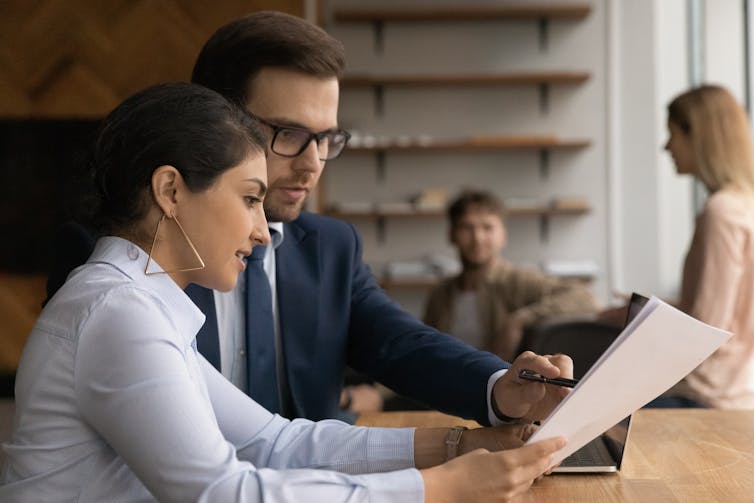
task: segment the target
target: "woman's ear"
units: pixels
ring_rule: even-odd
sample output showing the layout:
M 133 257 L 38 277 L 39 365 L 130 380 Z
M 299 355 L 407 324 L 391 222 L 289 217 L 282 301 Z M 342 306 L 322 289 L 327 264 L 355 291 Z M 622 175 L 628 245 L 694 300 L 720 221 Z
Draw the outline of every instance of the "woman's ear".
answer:
M 180 173 L 174 166 L 168 165 L 159 166 L 153 173 L 151 182 L 152 194 L 155 202 L 165 215 L 172 216 L 175 212 L 175 208 L 177 204 L 177 195 L 179 191 L 183 189 L 184 185 L 182 177 Z

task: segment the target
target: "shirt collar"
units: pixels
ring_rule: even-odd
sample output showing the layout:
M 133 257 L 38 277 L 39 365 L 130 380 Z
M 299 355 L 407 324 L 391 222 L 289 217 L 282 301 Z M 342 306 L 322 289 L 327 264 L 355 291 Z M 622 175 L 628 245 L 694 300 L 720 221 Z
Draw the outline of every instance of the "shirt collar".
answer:
M 269 222 L 268 226 L 270 230 L 271 240 L 271 244 L 273 249 L 277 249 L 282 243 L 284 238 L 284 226 L 283 222 Z
M 140 247 L 125 239 L 113 236 L 107 236 L 99 239 L 92 254 L 87 263 L 102 263 L 111 265 L 128 277 L 136 286 L 151 291 L 168 308 L 173 322 L 182 336 L 190 343 L 205 321 L 206 317 L 171 277 L 167 274 L 158 274 L 146 275 L 145 272 L 148 256 Z M 164 270 L 153 259 L 150 264 L 150 271 L 160 271 Z

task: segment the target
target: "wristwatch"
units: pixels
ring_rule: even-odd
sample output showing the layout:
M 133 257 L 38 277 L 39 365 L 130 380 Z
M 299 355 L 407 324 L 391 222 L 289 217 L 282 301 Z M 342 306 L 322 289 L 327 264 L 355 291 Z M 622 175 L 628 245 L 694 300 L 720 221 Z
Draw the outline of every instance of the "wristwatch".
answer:
M 455 426 L 450 429 L 445 440 L 446 448 L 446 461 L 455 458 L 458 454 L 458 448 L 463 432 L 467 430 L 468 428 L 464 426 Z

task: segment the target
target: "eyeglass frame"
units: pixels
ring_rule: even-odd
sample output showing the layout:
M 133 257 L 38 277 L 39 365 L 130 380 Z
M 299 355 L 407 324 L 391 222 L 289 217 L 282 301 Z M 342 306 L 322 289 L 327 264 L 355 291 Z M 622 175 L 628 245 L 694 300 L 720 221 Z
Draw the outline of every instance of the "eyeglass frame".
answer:
M 339 128 L 326 130 L 318 133 L 315 133 L 304 127 L 288 126 L 284 126 L 273 123 L 247 111 L 252 118 L 262 124 L 269 127 L 273 130 L 273 135 L 270 144 L 270 150 L 277 155 L 288 158 L 294 158 L 300 156 L 308 147 L 312 140 L 314 140 L 318 148 L 319 142 L 328 135 L 333 134 L 342 134 L 345 138 L 343 147 L 337 155 L 331 158 L 325 159 L 318 158 L 321 162 L 330 161 L 336 159 L 341 155 L 346 148 L 351 135 L 348 131 Z M 308 138 L 296 154 L 283 154 L 274 150 L 274 144 L 279 133 L 284 130 L 290 130 L 299 131 L 308 134 Z

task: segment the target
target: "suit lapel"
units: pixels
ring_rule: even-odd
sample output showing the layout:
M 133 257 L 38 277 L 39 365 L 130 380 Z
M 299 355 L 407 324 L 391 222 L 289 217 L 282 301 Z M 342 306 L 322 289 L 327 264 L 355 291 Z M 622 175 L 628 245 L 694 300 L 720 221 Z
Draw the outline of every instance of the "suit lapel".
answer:
M 283 348 L 286 374 L 293 401 L 301 409 L 306 407 L 309 388 L 319 386 L 311 378 L 301 379 L 296 377 L 317 375 L 309 370 L 316 360 L 317 338 L 319 323 L 319 237 L 316 231 L 306 231 L 293 221 L 284 225 L 284 240 L 276 251 L 276 278 L 281 338 Z M 296 410 L 298 416 L 307 416 L 307 410 Z

